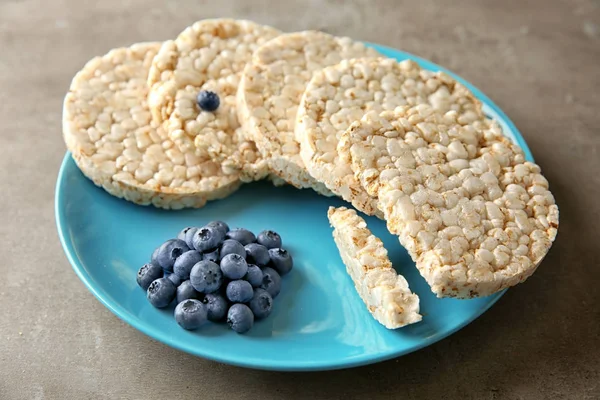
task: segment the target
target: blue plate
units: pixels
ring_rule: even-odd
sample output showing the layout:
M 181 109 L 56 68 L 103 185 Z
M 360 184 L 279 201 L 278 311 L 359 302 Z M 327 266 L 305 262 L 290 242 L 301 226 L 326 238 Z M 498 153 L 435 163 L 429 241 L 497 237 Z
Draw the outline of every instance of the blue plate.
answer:
M 400 356 L 427 346 L 451 334 L 471 322 L 494 304 L 503 294 L 472 300 L 438 299 L 433 295 L 406 252 L 386 230 L 383 222 L 373 218 L 366 218 L 370 229 L 382 239 L 398 272 L 405 276 L 413 290 L 420 296 L 423 321 L 396 331 L 387 330 L 373 319 L 357 294 L 341 260 L 333 240 L 326 213 L 329 206 L 343 206 L 343 201 L 319 196 L 309 190 L 300 191 L 289 187 L 276 188 L 264 181 L 247 185 L 226 199 L 212 202 L 200 210 L 167 211 L 138 206 L 111 196 L 84 177 L 67 153 L 60 170 L 56 190 L 56 220 L 61 243 L 74 270 L 90 291 L 111 311 L 130 325 L 161 342 L 197 356 L 245 367 L 276 370 L 320 370 L 350 367 L 372 363 Z M 256 232 L 266 229 L 278 231 L 295 259 L 295 270 L 283 278 L 283 291 L 275 301 L 273 314 L 265 320 L 258 322 L 248 334 L 239 335 L 227 329 L 226 325 L 210 324 L 195 332 L 188 332 L 178 326 L 172 317 L 173 307 L 159 311 L 148 303 L 144 293 L 136 284 L 136 271 L 148 260 L 154 248 L 186 226 L 203 224 L 214 219 L 224 220 L 234 227 L 245 227 Z M 530 161 L 532 157 L 526 144 L 514 125 L 492 101 L 472 85 L 455 76 L 485 104 L 485 112 L 500 121 L 506 134 L 522 147 Z M 444 70 L 437 65 L 400 51 L 374 45 L 383 54 L 399 60 L 411 58 L 430 70 Z

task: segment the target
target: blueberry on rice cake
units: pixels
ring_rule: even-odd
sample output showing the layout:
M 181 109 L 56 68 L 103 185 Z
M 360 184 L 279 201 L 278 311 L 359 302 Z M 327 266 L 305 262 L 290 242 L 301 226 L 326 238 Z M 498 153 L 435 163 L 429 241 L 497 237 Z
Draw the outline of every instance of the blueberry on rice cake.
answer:
M 236 148 L 232 159 L 238 164 L 231 168 L 222 165 L 207 154 L 190 149 L 183 151 L 176 147 L 161 127 L 153 123 L 147 103 L 147 77 L 151 63 L 162 43 L 140 43 L 127 48 L 115 49 L 103 56 L 92 59 L 75 75 L 64 101 L 63 118 L 63 136 L 66 144 L 80 170 L 97 185 L 111 194 L 142 205 L 153 205 L 160 208 L 175 209 L 187 207 L 202 207 L 207 201 L 226 197 L 239 187 L 243 177 L 246 181 L 259 170 L 266 170 L 255 149 L 250 146 Z
M 210 19 L 198 21 L 180 33 L 176 39 L 164 42 L 151 64 L 148 79 L 149 92 L 148 101 L 153 121 L 164 128 L 169 138 L 179 150 L 185 152 L 194 150 L 199 153 L 207 153 L 216 161 L 230 165 L 229 155 L 245 141 L 236 113 L 236 94 L 242 70 L 251 59 L 253 52 L 262 44 L 278 35 L 279 30 L 249 21 L 228 19 Z M 203 100 L 201 92 L 211 92 L 218 97 L 218 107 L 201 108 Z

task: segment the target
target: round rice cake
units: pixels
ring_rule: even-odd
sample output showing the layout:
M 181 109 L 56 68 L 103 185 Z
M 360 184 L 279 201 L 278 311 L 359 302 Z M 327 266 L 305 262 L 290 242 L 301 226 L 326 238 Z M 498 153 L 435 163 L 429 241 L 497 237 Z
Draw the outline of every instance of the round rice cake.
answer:
M 181 152 L 168 137 L 161 127 L 153 123 L 146 101 L 148 92 L 147 77 L 151 62 L 162 43 L 140 43 L 127 48 L 115 49 L 103 56 L 92 59 L 75 75 L 64 101 L 63 118 L 63 136 L 66 144 L 80 170 L 97 185 L 113 195 L 143 205 L 150 205 L 170 209 L 189 207 L 202 207 L 207 201 L 225 197 L 235 191 L 241 183 L 240 169 L 247 169 L 247 175 L 266 175 L 266 165 L 252 146 L 247 144 L 237 149 L 236 155 L 228 160 L 238 163 L 230 167 L 218 163 L 205 154 L 198 154 L 194 151 Z
M 443 114 L 426 104 L 412 107 L 400 107 L 391 112 L 369 112 L 344 133 L 339 151 L 349 158 L 357 179 L 370 194 L 377 197 L 389 231 L 399 236 L 399 240 L 416 262 L 417 268 L 438 297 L 470 298 L 489 295 L 524 281 L 534 272 L 551 247 L 557 233 L 559 211 L 546 179 L 542 176 L 539 166 L 525 160 L 522 150 L 503 135 L 499 125 L 491 120 L 480 120 L 470 123 L 462 120 L 456 111 Z
M 238 90 L 237 103 L 238 117 L 248 138 L 255 141 L 262 155 L 269 164 L 273 173 L 298 188 L 311 188 L 322 194 L 333 195 L 322 183 L 317 181 L 306 170 L 299 154 L 301 148 L 293 135 L 297 109 L 304 91 L 314 72 L 328 66 L 337 64 L 345 59 L 364 57 L 375 57 L 379 55 L 377 51 L 347 37 L 337 37 L 318 31 L 302 31 L 278 36 L 259 47 L 254 53 L 252 60 L 244 69 Z
M 148 101 L 154 122 L 162 125 L 170 138 L 181 151 L 189 151 L 195 147 L 199 153 L 206 152 L 215 159 L 226 158 L 228 149 L 234 149 L 240 141 L 244 139 L 244 135 L 235 133 L 240 127 L 236 110 L 236 94 L 241 74 L 246 64 L 251 60 L 252 54 L 260 45 L 278 35 L 279 31 L 270 27 L 243 20 L 221 19 L 210 19 L 196 22 L 179 34 L 175 40 L 164 42 L 152 63 L 148 77 L 149 94 Z M 219 96 L 220 104 L 217 110 L 211 112 L 202 110 L 198 107 L 196 98 L 199 92 L 204 90 L 211 91 Z
M 343 61 L 339 64 L 315 72 L 305 91 L 298 109 L 295 130 L 296 138 L 301 146 L 300 155 L 309 173 L 316 179 L 322 182 L 333 192 L 352 204 L 357 209 L 369 215 L 379 215 L 376 199 L 369 196 L 356 180 L 348 162 L 338 156 L 337 147 L 339 139 L 352 122 L 359 120 L 366 112 L 390 110 L 402 105 L 430 104 L 437 109 L 444 111 L 455 110 L 459 112 L 461 121 L 472 121 L 482 117 L 480 102 L 463 86 L 446 74 L 422 69 L 418 64 L 410 60 L 400 61 L 384 58 L 361 58 Z

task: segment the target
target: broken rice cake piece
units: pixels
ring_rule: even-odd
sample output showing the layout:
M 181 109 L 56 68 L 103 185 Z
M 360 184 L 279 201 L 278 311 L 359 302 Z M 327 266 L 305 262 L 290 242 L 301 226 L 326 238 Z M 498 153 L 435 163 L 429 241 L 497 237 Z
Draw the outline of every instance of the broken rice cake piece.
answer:
M 522 282 L 531 275 L 548 252 L 558 231 L 558 208 L 538 165 L 527 161 L 521 149 L 504 136 L 498 124 L 490 120 L 462 121 L 454 110 L 443 114 L 426 104 L 412 107 L 402 106 L 391 112 L 368 113 L 344 132 L 337 150 L 349 157 L 356 178 L 370 195 L 378 198 L 378 207 L 383 211 L 389 232 L 396 234 L 415 262 L 418 269 L 438 297 L 470 298 L 489 295 Z
M 388 329 L 394 329 L 421 321 L 422 317 L 419 313 L 419 297 L 410 291 L 408 283 L 404 277 L 397 274 L 387 256 L 387 252 L 382 242 L 369 231 L 364 220 L 354 210 L 343 207 L 337 208 L 329 207 L 328 216 L 331 225 L 334 229 L 333 236 L 343 261 L 359 295 L 374 318 Z

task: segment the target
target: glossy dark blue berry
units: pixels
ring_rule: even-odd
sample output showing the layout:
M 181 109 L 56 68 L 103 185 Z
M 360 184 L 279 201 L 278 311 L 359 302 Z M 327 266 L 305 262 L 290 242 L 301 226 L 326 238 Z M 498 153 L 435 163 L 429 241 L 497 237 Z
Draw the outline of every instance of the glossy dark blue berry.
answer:
M 182 280 L 186 280 L 190 278 L 190 273 L 194 265 L 203 259 L 203 254 L 195 250 L 189 250 L 178 257 L 174 264 L 173 270 Z
M 248 270 L 244 278 L 246 280 L 255 288 L 260 287 L 262 284 L 263 276 L 263 272 L 257 265 L 251 264 L 248 265 Z
M 280 293 L 281 289 L 281 278 L 279 274 L 273 269 L 269 267 L 266 267 L 262 269 L 263 275 L 263 281 L 260 287 L 265 290 L 270 294 L 273 299 Z
M 290 254 L 287 250 L 279 248 L 274 248 L 267 251 L 270 257 L 271 265 L 280 275 L 284 275 L 290 272 L 293 266 L 293 260 Z
M 229 254 L 221 259 L 220 266 L 221 270 L 224 276 L 229 279 L 234 280 L 240 279 L 246 275 L 248 269 L 248 265 L 244 257 L 243 257 L 238 254 Z
M 227 300 L 221 295 L 217 293 L 212 293 L 204 296 L 203 302 L 207 308 L 208 318 L 210 321 L 217 322 L 224 320 L 229 306 Z
M 226 238 L 235 240 L 239 242 L 244 246 L 250 243 L 255 243 L 256 239 L 255 235 L 250 231 L 246 229 L 242 228 L 238 228 L 231 230 L 226 234 Z
M 251 300 L 253 296 L 254 291 L 250 283 L 244 280 L 233 280 L 227 284 L 226 295 L 228 300 L 234 303 L 245 303 Z
M 193 244 L 195 249 L 200 252 L 204 252 L 208 250 L 216 248 L 220 246 L 224 239 L 222 232 L 218 229 L 214 227 L 203 227 L 198 229 L 193 236 Z
M 225 222 L 221 221 L 212 221 L 205 225 L 205 226 L 209 227 L 213 227 L 218 229 L 222 232 L 223 236 L 231 229 L 229 227 Z
M 255 317 L 255 318 L 260 319 L 265 318 L 271 313 L 273 302 L 271 295 L 264 289 L 256 289 L 253 296 L 248 305 Z
M 254 316 L 252 312 L 248 306 L 244 304 L 233 304 L 229 309 L 227 315 L 227 322 L 231 329 L 238 333 L 244 333 L 250 330 L 254 323 Z
M 195 299 L 189 299 L 183 301 L 176 306 L 174 313 L 175 320 L 181 327 L 187 330 L 195 330 L 202 326 L 207 320 L 207 312 L 205 304 Z
M 158 262 L 163 269 L 167 272 L 173 272 L 173 266 L 177 258 L 184 253 L 190 250 L 186 243 L 184 241 L 177 239 L 173 240 L 170 240 L 164 243 L 159 249 L 157 257 Z
M 264 246 L 257 243 L 250 243 L 245 246 L 246 254 L 246 258 L 249 263 L 255 264 L 259 266 L 265 266 L 269 263 L 270 259 L 269 250 Z
M 206 252 L 203 253 L 203 259 L 215 262 L 219 262 L 219 252 L 220 254 L 219 248 L 215 248 L 217 249 L 210 250 Z
M 176 300 L 177 304 L 178 304 L 185 300 L 192 299 L 200 299 L 201 297 L 200 293 L 197 292 L 193 287 L 190 280 L 185 280 L 177 287 L 176 294 Z
M 216 110 L 220 106 L 220 101 L 219 97 L 216 93 L 209 91 L 201 90 L 197 96 L 197 104 L 202 110 L 211 112 Z
M 181 284 L 182 280 L 180 276 L 174 273 L 165 273 L 165 275 L 164 277 L 168 279 L 177 287 Z
M 150 284 L 155 280 L 163 277 L 163 271 L 161 267 L 155 264 L 149 263 L 142 266 L 139 270 L 137 274 L 137 278 L 136 279 L 138 284 L 142 289 L 147 290 Z
M 282 247 L 282 241 L 280 235 L 273 231 L 269 230 L 266 230 L 259 233 L 257 237 L 257 243 L 258 243 L 264 246 L 268 249 Z
M 164 278 L 159 278 L 151 283 L 147 290 L 147 298 L 154 307 L 161 308 L 167 307 L 176 296 L 176 287 L 170 279 Z
M 220 249 L 220 259 L 222 260 L 226 255 L 231 254 L 237 254 L 244 258 L 246 257 L 246 252 L 244 246 L 240 243 L 236 241 L 231 239 L 226 239 L 223 243 Z
M 207 260 L 202 260 L 193 267 L 189 277 L 192 285 L 198 292 L 206 294 L 215 292 L 219 289 L 223 282 L 223 275 L 218 264 Z

